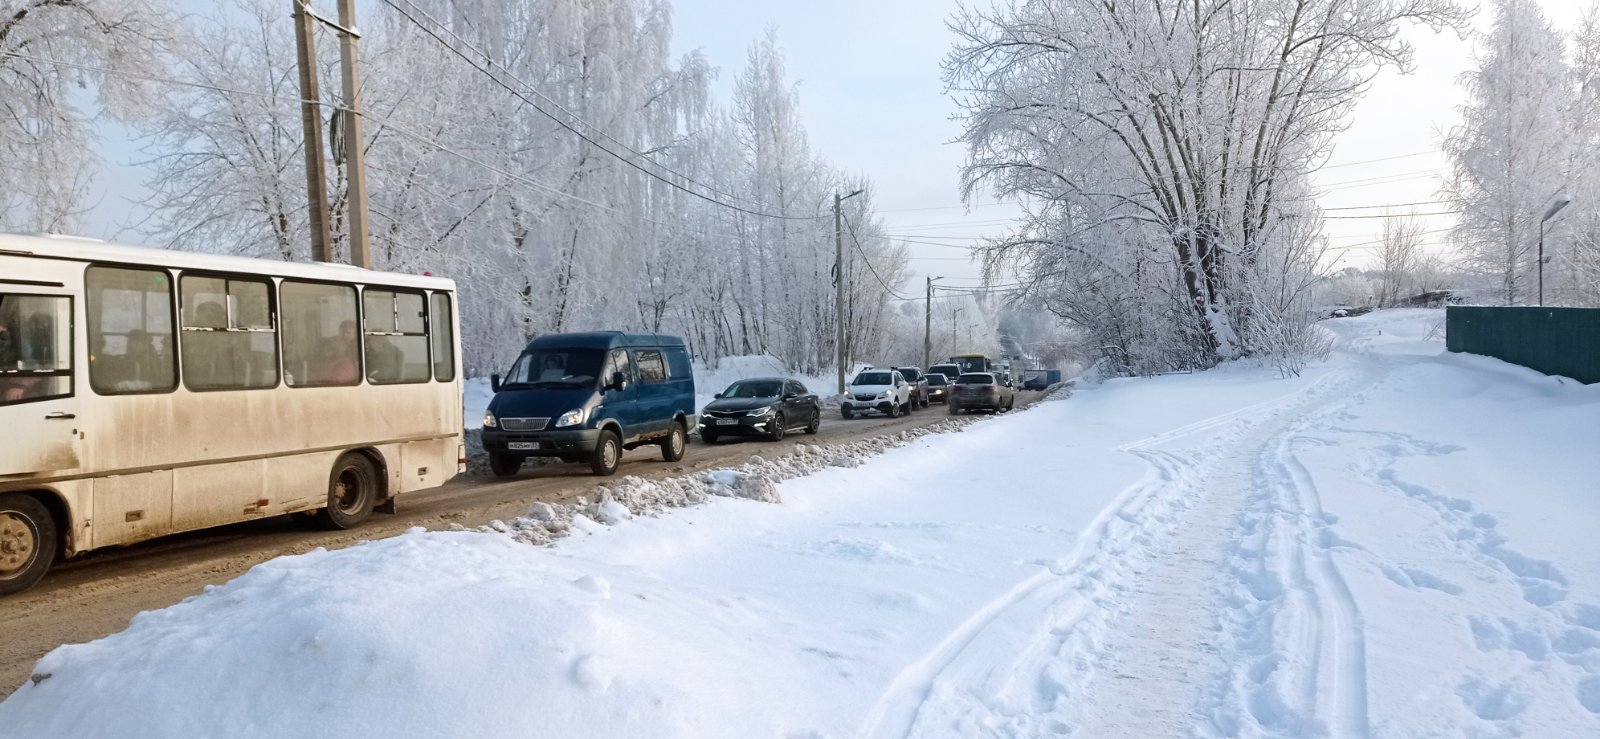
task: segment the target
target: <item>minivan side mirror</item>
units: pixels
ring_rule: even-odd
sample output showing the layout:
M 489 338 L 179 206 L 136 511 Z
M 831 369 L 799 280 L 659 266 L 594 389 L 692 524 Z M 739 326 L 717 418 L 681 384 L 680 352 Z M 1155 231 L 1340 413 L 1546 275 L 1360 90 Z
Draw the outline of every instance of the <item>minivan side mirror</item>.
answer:
M 622 390 L 626 389 L 627 383 L 627 379 L 626 374 L 620 371 L 616 371 L 611 375 L 609 383 L 607 387 L 609 389 Z
M 495 373 L 490 375 L 490 383 L 492 392 L 499 392 L 501 387 L 501 376 L 497 373 Z

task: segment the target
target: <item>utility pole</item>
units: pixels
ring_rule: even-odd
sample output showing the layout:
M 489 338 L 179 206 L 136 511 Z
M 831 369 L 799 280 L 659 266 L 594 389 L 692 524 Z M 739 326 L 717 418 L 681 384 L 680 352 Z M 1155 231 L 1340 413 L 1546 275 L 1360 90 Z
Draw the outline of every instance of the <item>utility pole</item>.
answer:
M 306 166 L 307 188 L 313 260 L 320 262 L 332 262 L 327 193 L 322 153 L 323 143 L 321 117 L 319 106 L 320 93 L 315 56 L 313 29 L 314 15 L 303 5 L 302 0 L 292 0 L 294 15 Z
M 346 207 L 348 212 L 351 265 L 364 268 L 371 268 L 370 238 L 359 92 L 360 83 L 356 42 L 360 35 L 355 29 L 355 0 L 339 0 L 339 22 L 335 23 L 319 15 L 309 7 L 306 0 L 291 0 L 294 10 L 308 189 L 313 252 L 313 260 L 321 262 L 333 262 L 329 208 L 326 183 L 319 84 L 315 56 L 314 22 L 319 22 L 339 33 L 343 106 L 338 114 L 340 150 L 334 155 L 346 165 L 347 189 Z
M 350 249 L 351 264 L 358 267 L 370 269 L 372 265 L 370 246 L 367 193 L 364 160 L 364 141 L 360 101 L 360 79 L 358 65 L 355 0 L 339 0 L 340 50 L 344 105 L 347 113 L 340 116 L 343 127 L 344 154 L 347 170 Z
M 931 356 L 931 299 L 933 292 L 933 280 L 941 278 L 927 277 L 925 301 L 925 321 L 923 370 L 930 366 Z
M 841 197 L 836 191 L 834 205 L 836 253 L 835 278 L 836 296 L 836 308 L 837 392 L 842 395 L 846 389 L 845 367 L 847 359 L 845 336 L 845 296 L 847 287 L 842 242 L 842 201 L 860 194 L 862 190 L 856 191 Z

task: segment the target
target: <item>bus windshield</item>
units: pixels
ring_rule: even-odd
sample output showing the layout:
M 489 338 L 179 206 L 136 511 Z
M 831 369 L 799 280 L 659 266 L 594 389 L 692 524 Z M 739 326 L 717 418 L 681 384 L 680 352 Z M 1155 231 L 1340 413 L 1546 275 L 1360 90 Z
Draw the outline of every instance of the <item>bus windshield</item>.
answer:
M 596 349 L 541 349 L 523 353 L 513 365 L 502 385 L 506 387 L 585 387 L 594 385 L 599 377 L 606 352 Z

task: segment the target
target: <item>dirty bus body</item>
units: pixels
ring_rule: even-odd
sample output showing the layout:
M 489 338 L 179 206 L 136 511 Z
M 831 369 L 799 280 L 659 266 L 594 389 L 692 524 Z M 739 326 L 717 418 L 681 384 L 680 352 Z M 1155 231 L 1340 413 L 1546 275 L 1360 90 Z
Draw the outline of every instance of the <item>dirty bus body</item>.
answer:
M 0 234 L 0 595 L 23 589 L 38 579 L 55 558 L 168 534 L 289 513 L 305 513 L 331 528 L 355 526 L 375 510 L 392 510 L 395 495 L 442 484 L 463 468 L 460 364 L 454 285 L 450 280 L 367 271 L 346 266 L 301 264 L 110 245 L 86 239 Z

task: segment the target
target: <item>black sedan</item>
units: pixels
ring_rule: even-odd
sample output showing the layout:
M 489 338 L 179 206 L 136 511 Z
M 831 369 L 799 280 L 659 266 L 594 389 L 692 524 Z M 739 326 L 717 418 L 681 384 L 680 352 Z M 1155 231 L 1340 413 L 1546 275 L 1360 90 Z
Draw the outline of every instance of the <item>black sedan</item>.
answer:
M 708 443 L 715 443 L 719 437 L 735 435 L 763 437 L 774 441 L 782 439 L 790 431 L 803 430 L 810 435 L 819 432 L 821 416 L 818 398 L 797 381 L 783 378 L 755 378 L 738 381 L 716 396 L 716 400 L 706 406 L 701 414 L 698 428 L 701 438 Z

